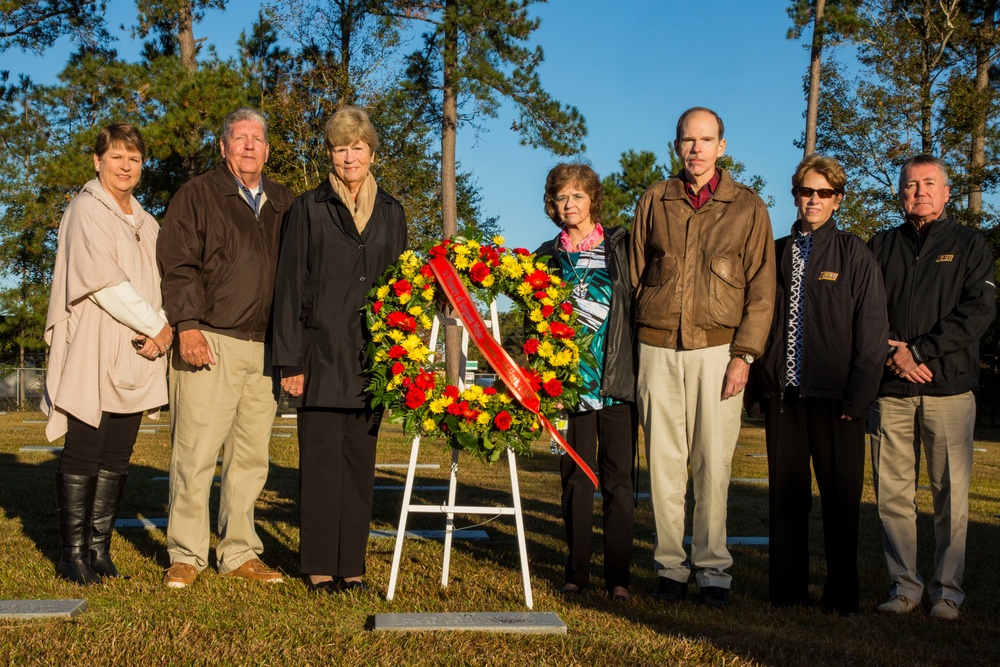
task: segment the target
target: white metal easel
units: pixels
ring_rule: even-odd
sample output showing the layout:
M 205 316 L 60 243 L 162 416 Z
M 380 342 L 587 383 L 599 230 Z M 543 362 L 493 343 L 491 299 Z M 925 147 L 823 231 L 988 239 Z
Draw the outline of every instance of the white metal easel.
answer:
M 453 449 L 447 503 L 442 505 L 412 504 L 411 499 L 420 442 L 420 436 L 415 436 L 412 441 L 410 457 L 401 510 L 387 595 L 388 600 L 393 600 L 409 513 L 437 513 L 446 515 L 443 563 L 441 585 L 448 587 L 450 560 L 455 514 L 488 515 L 511 515 L 515 517 L 526 605 L 529 609 L 533 607 L 533 603 L 528 565 L 523 517 L 520 497 L 515 453 L 508 447 L 507 452 L 511 482 L 513 505 L 509 507 L 456 505 L 457 474 L 459 449 Z M 446 318 L 439 312 L 434 318 L 431 332 L 429 361 L 433 362 L 439 332 L 442 325 L 453 325 L 462 327 L 462 345 L 460 363 L 459 389 L 464 391 L 469 339 L 467 332 L 459 319 Z M 491 325 L 494 339 L 500 342 L 500 334 L 496 304 L 492 302 L 490 306 Z

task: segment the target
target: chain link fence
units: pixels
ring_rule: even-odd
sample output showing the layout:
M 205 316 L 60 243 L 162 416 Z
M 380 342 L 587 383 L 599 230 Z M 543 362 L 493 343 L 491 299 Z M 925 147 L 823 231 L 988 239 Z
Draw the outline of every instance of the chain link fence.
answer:
M 26 411 L 34 411 L 39 410 L 44 387 L 46 372 L 44 368 L 30 367 L 32 368 L 0 367 L 0 410 L 5 412 L 21 410 Z
M 5 367 L 0 366 L 0 412 L 25 411 L 39 411 L 44 385 L 46 372 L 45 368 L 31 367 L 27 368 Z M 1000 382 L 988 373 L 982 379 L 982 386 L 977 392 L 977 425 L 989 427 L 1000 426 Z M 496 375 L 485 373 L 470 374 L 466 382 L 486 387 L 500 381 Z M 294 412 L 294 401 L 282 390 L 278 406 L 279 412 Z

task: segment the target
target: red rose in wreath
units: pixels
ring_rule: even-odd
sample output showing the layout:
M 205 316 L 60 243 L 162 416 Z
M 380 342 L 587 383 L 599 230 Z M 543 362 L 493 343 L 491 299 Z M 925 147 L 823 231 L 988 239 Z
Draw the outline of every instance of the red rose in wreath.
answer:
M 405 403 L 408 408 L 412 410 L 418 408 L 424 404 L 426 400 L 426 395 L 424 391 L 415 386 L 411 386 L 409 390 L 406 392 Z
M 498 412 L 495 417 L 494 422 L 498 429 L 505 431 L 509 429 L 511 425 L 511 416 L 506 410 Z
M 475 283 L 482 283 L 490 274 L 490 269 L 484 262 L 476 262 L 471 267 L 469 275 L 471 281 Z
M 401 279 L 396 281 L 393 285 L 393 289 L 397 297 L 398 296 L 402 296 L 404 294 L 411 293 L 412 289 L 411 285 L 406 279 Z

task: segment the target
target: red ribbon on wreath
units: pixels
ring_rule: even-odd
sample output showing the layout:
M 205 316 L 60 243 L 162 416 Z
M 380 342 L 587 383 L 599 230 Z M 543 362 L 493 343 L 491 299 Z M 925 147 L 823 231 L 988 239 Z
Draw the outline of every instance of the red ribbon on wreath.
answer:
M 521 369 L 491 335 L 453 265 L 445 257 L 433 257 L 428 262 L 446 296 L 458 314 L 469 335 L 490 366 L 503 380 L 513 395 L 524 408 L 536 415 L 548 432 L 587 475 L 597 489 L 599 483 L 594 472 L 565 440 L 548 419 L 539 412 L 540 400 Z

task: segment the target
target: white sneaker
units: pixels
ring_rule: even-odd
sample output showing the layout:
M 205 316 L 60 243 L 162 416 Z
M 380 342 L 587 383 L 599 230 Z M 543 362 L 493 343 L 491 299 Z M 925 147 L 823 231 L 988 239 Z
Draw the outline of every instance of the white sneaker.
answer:
M 913 600 L 903 595 L 897 594 L 887 601 L 877 607 L 877 611 L 881 613 L 892 614 L 903 614 L 911 612 L 917 608 L 919 601 Z
M 930 617 L 936 620 L 945 621 L 954 621 L 958 620 L 960 614 L 957 604 L 953 601 L 949 599 L 940 599 L 933 603 L 930 613 Z

